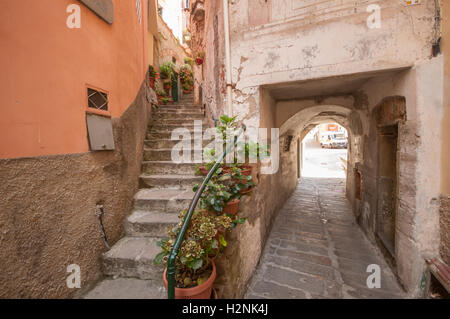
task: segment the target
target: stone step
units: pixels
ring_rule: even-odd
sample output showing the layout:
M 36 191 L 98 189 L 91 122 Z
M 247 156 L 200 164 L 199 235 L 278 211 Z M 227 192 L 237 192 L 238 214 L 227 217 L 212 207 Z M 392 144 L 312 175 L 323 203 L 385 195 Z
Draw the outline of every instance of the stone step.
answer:
M 173 148 L 173 147 L 181 142 L 180 140 L 162 139 L 149 139 L 144 141 L 144 144 L 146 148 L 158 149 L 163 148 Z M 207 146 L 211 141 L 212 140 L 202 140 L 202 146 Z M 194 145 L 192 139 L 190 144 L 192 149 L 193 149 Z
M 166 174 L 162 175 L 148 175 L 144 174 L 140 176 L 140 181 L 143 188 L 159 188 L 184 189 L 182 190 L 188 189 L 192 189 L 194 185 L 199 184 L 202 180 L 201 176 L 187 175 L 170 175 Z
M 197 120 L 204 120 L 204 116 L 203 113 L 197 112 L 161 112 L 159 113 L 155 113 L 153 116 L 153 121 L 178 120 L 192 121 Z
M 193 190 L 165 189 L 155 189 L 157 188 L 150 189 L 144 188 L 146 189 L 141 189 L 134 195 L 134 208 L 137 210 L 146 210 L 164 213 L 173 213 L 177 214 L 186 209 L 188 209 L 194 195 Z
M 167 291 L 162 285 L 162 276 L 160 282 L 149 280 L 145 280 L 134 278 L 119 278 L 115 279 L 111 278 L 107 278 L 98 283 L 95 287 L 84 296 L 83 299 L 167 299 Z
M 150 148 L 144 148 L 144 156 L 143 154 L 144 161 L 174 161 L 178 158 L 172 158 L 172 148 L 160 148 L 156 149 Z M 194 154 L 198 154 L 197 157 L 201 159 L 202 159 L 203 154 L 203 150 L 202 149 L 194 151 L 194 149 L 191 149 L 189 158 L 193 163 L 194 161 Z M 178 151 L 175 151 L 176 155 L 179 155 Z M 180 159 L 180 161 L 182 160 L 184 159 Z
M 195 115 L 200 114 L 204 114 L 204 110 L 198 107 L 194 107 L 192 108 L 163 108 L 165 109 L 160 108 L 156 110 L 153 114 L 156 116 L 158 115 L 173 114 L 191 114 Z
M 138 237 L 152 237 L 159 238 L 168 236 L 167 232 L 169 228 L 177 225 L 180 221 L 177 214 L 170 214 L 157 212 L 145 211 L 141 211 L 137 210 L 132 213 L 126 220 L 125 225 L 125 231 L 127 236 Z
M 185 103 L 187 104 L 172 104 L 160 105 L 158 108 L 159 111 L 162 111 L 167 110 L 167 111 L 171 110 L 180 111 L 180 110 L 185 111 L 195 111 L 202 110 L 202 108 L 198 105 L 190 103 Z
M 125 237 L 120 240 L 107 252 L 103 254 L 103 271 L 105 275 L 117 277 L 129 277 L 154 280 L 160 283 L 164 265 L 154 265 L 153 261 L 156 256 L 161 250 L 156 244 L 158 240 L 157 238 L 143 237 Z
M 151 128 L 147 130 L 146 139 L 150 140 L 153 139 L 171 139 L 172 135 L 173 129 L 161 128 Z M 193 137 L 194 131 L 193 127 L 185 127 L 189 132 Z M 203 125 L 202 131 L 202 135 L 204 135 L 206 131 L 206 127 L 204 126 Z
M 148 130 L 154 130 L 159 131 L 164 130 L 168 130 L 172 131 L 179 128 L 186 128 L 190 131 L 194 131 L 194 121 L 192 121 L 176 124 L 167 124 L 159 121 L 155 121 L 155 122 L 151 124 L 148 126 Z M 199 126 L 202 131 L 205 126 L 205 124 L 201 124 L 203 125 Z
M 195 166 L 198 164 L 192 163 L 175 163 L 171 161 L 146 161 L 142 163 L 142 172 L 146 174 L 153 175 L 169 174 L 188 175 L 193 175 L 195 171 Z
M 152 122 L 152 123 L 149 124 L 149 127 L 160 126 L 181 126 L 185 124 L 190 125 L 194 125 L 195 123 L 199 123 L 203 126 L 207 125 L 207 122 L 203 117 L 199 119 L 188 118 L 184 118 L 172 119 L 173 118 L 162 119 L 154 118 Z

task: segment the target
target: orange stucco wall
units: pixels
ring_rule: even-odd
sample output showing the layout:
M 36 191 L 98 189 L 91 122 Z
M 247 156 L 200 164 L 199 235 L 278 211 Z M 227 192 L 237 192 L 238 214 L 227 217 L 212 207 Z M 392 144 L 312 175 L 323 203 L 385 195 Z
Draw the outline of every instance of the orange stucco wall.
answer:
M 113 117 L 119 117 L 128 107 L 134 99 L 145 76 L 148 64 L 147 29 L 147 0 L 141 0 L 142 8 L 142 23 L 139 23 L 135 0 L 114 0 L 114 23 L 109 25 L 81 3 L 74 0 L 29 0 L 11 1 L 0 1 L 0 158 L 11 158 L 88 152 L 88 145 L 85 115 L 87 107 L 87 98 L 86 87 L 90 86 L 101 89 L 109 93 L 109 114 Z M 69 4 L 78 4 L 81 8 L 81 29 L 69 29 L 65 23 L 69 14 L 65 10 Z

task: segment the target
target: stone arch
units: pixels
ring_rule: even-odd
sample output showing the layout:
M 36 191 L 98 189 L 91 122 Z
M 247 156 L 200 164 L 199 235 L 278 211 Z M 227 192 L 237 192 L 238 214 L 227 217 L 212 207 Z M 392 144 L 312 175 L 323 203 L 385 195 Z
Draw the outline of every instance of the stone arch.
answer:
M 349 129 L 349 120 L 352 110 L 346 106 L 336 105 L 314 105 L 302 109 L 296 113 L 283 123 L 280 128 L 280 136 L 285 134 L 288 131 L 302 132 L 304 128 L 312 123 L 317 122 L 320 124 L 320 122 L 329 121 L 334 121 Z
M 280 137 L 283 142 L 286 136 L 295 136 L 299 144 L 309 131 L 314 127 L 319 124 L 330 122 L 334 122 L 346 128 L 348 132 L 348 140 L 347 177 L 347 197 L 353 200 L 358 185 L 355 184 L 357 179 L 358 173 L 356 168 L 362 160 L 362 149 L 364 126 L 359 112 L 353 109 L 353 105 L 322 104 L 314 104 L 306 107 L 300 110 L 284 122 L 280 128 Z M 301 156 L 300 144 L 297 147 L 298 156 Z M 288 157 L 282 154 L 281 159 Z M 297 171 L 302 166 L 300 162 Z M 299 157 L 298 161 L 302 161 Z

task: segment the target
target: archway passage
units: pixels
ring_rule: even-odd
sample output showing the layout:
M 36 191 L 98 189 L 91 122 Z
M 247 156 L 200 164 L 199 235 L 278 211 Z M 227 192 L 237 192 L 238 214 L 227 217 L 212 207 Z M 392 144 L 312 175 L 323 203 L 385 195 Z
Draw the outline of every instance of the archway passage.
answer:
M 301 140 L 299 155 L 301 177 L 319 177 L 340 178 L 345 179 L 347 174 L 348 146 L 348 133 L 345 128 L 336 123 L 326 123 L 317 125 Z
M 405 296 L 391 269 L 381 254 L 367 238 L 357 223 L 348 197 L 350 188 L 358 197 L 361 190 L 353 190 L 354 185 L 359 185 L 354 163 L 358 160 L 358 140 L 352 132 L 337 122 L 335 117 L 343 124 L 350 123 L 345 113 L 340 117 L 331 112 L 324 113 L 318 106 L 315 113 L 307 124 L 301 124 L 299 129 L 285 129 L 287 135 L 293 135 L 297 140 L 297 168 L 300 177 L 297 188 L 278 213 L 264 250 L 257 270 L 250 283 L 246 298 L 401 298 Z M 284 161 L 288 163 L 288 155 L 284 155 Z M 352 178 L 347 184 L 347 177 Z
M 264 250 L 259 264 L 247 291 L 246 298 L 356 298 L 403 298 L 404 294 L 391 270 L 382 257 L 368 240 L 354 220 L 349 203 L 345 196 L 345 180 L 340 178 L 303 177 L 295 191 L 278 214 Z M 379 276 L 381 287 L 372 289 L 367 286 L 367 282 L 374 283 L 369 277 L 372 273 L 366 271 L 379 266 L 380 271 Z
M 397 298 L 405 296 L 396 276 L 401 276 L 402 267 L 399 272 L 395 265 L 399 255 L 398 250 L 400 239 L 398 230 L 400 222 L 397 217 L 399 209 L 399 189 L 403 187 L 398 172 L 402 167 L 402 144 L 404 146 L 405 98 L 401 96 L 383 97 L 381 90 L 373 90 L 386 80 L 376 77 L 362 81 L 357 80 L 346 86 L 338 83 L 335 79 L 269 86 L 263 88 L 263 123 L 280 128 L 280 171 L 275 179 L 277 188 L 292 194 L 277 213 L 257 270 L 249 286 L 247 297 L 271 298 Z M 314 137 L 317 126 L 332 124 L 340 126 L 347 137 L 347 149 L 321 149 L 319 136 Z M 372 289 L 371 282 L 377 287 L 377 277 L 381 287 Z M 328 151 L 337 153 L 327 156 L 321 156 Z M 377 93 L 372 97 L 365 94 L 372 91 Z

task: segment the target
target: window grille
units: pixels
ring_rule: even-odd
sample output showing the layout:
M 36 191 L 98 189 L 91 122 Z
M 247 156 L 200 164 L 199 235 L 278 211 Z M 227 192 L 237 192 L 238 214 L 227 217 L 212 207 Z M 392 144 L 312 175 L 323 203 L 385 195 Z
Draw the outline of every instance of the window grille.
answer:
M 100 110 L 107 111 L 108 109 L 108 96 L 106 93 L 98 91 L 94 89 L 89 88 L 87 89 L 88 97 L 88 106 L 95 109 Z

